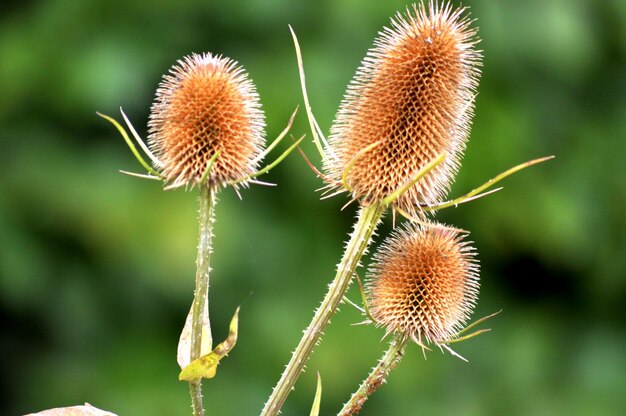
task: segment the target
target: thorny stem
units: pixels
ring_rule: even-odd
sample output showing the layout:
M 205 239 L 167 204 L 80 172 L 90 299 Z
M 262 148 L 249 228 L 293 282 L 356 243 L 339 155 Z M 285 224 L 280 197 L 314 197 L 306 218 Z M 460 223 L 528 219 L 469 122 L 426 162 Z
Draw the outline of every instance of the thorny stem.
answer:
M 196 416 L 203 416 L 204 412 L 202 400 L 201 382 L 200 381 L 196 382 L 190 382 L 189 384 L 192 403 L 193 415 Z
M 378 202 L 371 205 L 361 208 L 357 220 L 334 279 L 330 285 L 326 295 L 299 343 L 279 381 L 274 389 L 261 414 L 263 416 L 277 415 L 299 376 L 303 370 L 307 360 L 340 303 L 351 281 L 357 267 L 371 240 L 373 234 L 386 207 Z
M 208 301 L 211 245 L 212 237 L 212 228 L 214 219 L 213 214 L 215 199 L 215 195 L 213 190 L 209 184 L 203 184 L 199 186 L 200 191 L 199 224 L 199 235 L 197 259 L 196 285 L 192 309 L 193 313 L 192 321 L 190 361 L 191 362 L 200 357 L 202 350 L 203 322 L 203 312 Z M 203 416 L 204 413 L 202 401 L 201 381 L 195 383 L 190 383 L 190 391 L 194 416 Z M 205 330 L 204 336 L 211 338 L 210 323 Z M 211 349 L 212 342 L 209 342 L 209 349 Z
M 383 356 L 367 377 L 338 414 L 338 416 L 348 416 L 358 414 L 368 397 L 376 391 L 386 380 L 390 372 L 395 368 L 402 358 L 407 341 L 406 339 L 400 336 L 396 336 Z

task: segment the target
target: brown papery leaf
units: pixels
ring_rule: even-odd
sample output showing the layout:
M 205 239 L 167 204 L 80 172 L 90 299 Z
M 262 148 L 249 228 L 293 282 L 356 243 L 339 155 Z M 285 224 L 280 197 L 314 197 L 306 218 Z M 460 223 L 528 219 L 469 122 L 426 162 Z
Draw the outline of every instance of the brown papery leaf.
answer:
M 81 406 L 76 406 L 50 409 L 39 412 L 26 415 L 24 416 L 117 416 L 113 413 L 96 408 L 85 402 L 85 405 Z
M 181 369 L 187 367 L 191 361 L 191 332 L 193 312 L 193 305 L 186 319 L 185 324 L 180 336 L 177 351 L 177 361 Z M 202 321 L 203 328 L 201 342 L 201 356 L 208 354 L 212 351 L 212 337 L 208 313 L 208 304 L 205 302 L 205 307 L 203 312 Z

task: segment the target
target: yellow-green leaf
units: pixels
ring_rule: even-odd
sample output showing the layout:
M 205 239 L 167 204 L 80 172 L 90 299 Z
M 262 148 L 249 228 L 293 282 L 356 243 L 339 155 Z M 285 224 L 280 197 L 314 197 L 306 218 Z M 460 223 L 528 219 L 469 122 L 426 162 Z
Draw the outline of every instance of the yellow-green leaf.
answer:
M 321 400 L 322 388 L 321 377 L 318 371 L 317 376 L 317 385 L 316 392 L 314 400 L 310 414 L 310 416 L 318 416 L 319 414 Z
M 157 177 L 160 177 L 159 173 L 150 166 L 143 158 L 132 141 L 129 137 L 124 128 L 113 118 L 98 112 L 96 114 L 101 117 L 113 124 L 114 126 L 122 136 L 126 143 L 129 148 L 139 163 L 151 174 Z
M 190 364 L 183 368 L 179 375 L 179 380 L 194 383 L 198 382 L 203 378 L 211 379 L 215 376 L 220 360 L 226 356 L 234 347 L 237 341 L 238 333 L 238 316 L 240 308 L 238 307 L 230 323 L 229 330 L 229 334 L 225 341 L 221 343 L 211 352 L 191 362 Z
M 209 379 L 215 376 L 219 362 L 222 357 L 220 357 L 214 352 L 212 352 L 193 361 L 179 373 L 179 380 L 190 382 L 198 382 L 200 379 L 205 378 Z

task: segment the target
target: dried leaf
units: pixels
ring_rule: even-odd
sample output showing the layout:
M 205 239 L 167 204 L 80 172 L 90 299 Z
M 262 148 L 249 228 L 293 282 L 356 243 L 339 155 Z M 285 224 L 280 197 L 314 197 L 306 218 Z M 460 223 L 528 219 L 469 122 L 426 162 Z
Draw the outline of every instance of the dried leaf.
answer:
M 239 306 L 230 322 L 229 330 L 229 334 L 226 340 L 218 345 L 213 351 L 193 361 L 187 366 L 183 368 L 179 375 L 179 380 L 193 383 L 197 383 L 203 378 L 212 378 L 215 376 L 220 360 L 226 356 L 234 347 L 237 341 L 238 333 L 238 320 Z
M 177 361 L 181 369 L 187 367 L 191 361 L 191 333 L 193 313 L 193 304 L 186 319 L 185 324 L 180 336 L 177 353 Z M 208 311 L 208 305 L 206 302 L 202 317 L 203 324 L 203 328 L 201 342 L 202 342 L 201 349 L 201 355 L 203 356 L 210 353 L 212 348 L 212 341 L 209 318 Z
M 85 405 L 81 406 L 76 406 L 61 408 L 50 409 L 39 412 L 26 415 L 24 416 L 117 416 L 110 412 L 104 411 L 96 408 L 85 402 Z

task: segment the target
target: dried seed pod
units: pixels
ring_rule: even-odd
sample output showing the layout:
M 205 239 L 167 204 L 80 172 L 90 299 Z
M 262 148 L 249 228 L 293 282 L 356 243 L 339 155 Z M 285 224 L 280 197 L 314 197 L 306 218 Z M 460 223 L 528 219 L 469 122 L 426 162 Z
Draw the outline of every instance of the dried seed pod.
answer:
M 444 151 L 447 155 L 445 161 L 407 191 L 395 202 L 399 208 L 411 213 L 419 212 L 419 205 L 436 203 L 446 194 L 457 171 L 469 132 L 475 93 L 478 82 L 481 53 L 474 48 L 478 41 L 475 30 L 469 27 L 471 21 L 463 15 L 465 8 L 453 10 L 449 2 L 440 7 L 431 1 L 427 10 L 424 4 L 408 9 L 405 16 L 398 14 L 390 27 L 383 30 L 366 56 L 347 90 L 331 130 L 329 141 L 335 157 L 327 160 L 326 167 L 331 177 L 338 183 L 349 165 L 347 182 L 354 196 L 365 205 L 383 199 L 395 190 L 408 183 L 422 167 Z M 375 144 L 370 151 L 362 151 Z
M 479 283 L 479 264 L 475 257 L 475 250 L 468 241 L 463 241 L 464 231 L 436 224 L 425 225 L 410 225 L 396 232 L 386 240 L 374 257 L 374 264 L 370 268 L 366 285 L 366 293 L 368 297 L 372 316 L 378 325 L 385 326 L 388 332 L 399 332 L 421 343 L 423 338 L 432 343 L 441 343 L 454 337 L 457 332 L 462 329 L 472 312 L 478 297 Z
M 156 93 L 156 97 L 151 109 L 149 124 L 149 144 L 156 157 L 162 162 L 161 174 L 171 186 L 192 186 L 200 181 L 211 158 L 219 151 L 219 155 L 213 164 L 208 180 L 211 185 L 224 185 L 228 181 L 235 181 L 246 177 L 256 171 L 260 154 L 264 144 L 264 117 L 255 87 L 242 68 L 232 59 L 206 54 L 193 54 L 177 62 L 163 78 Z

